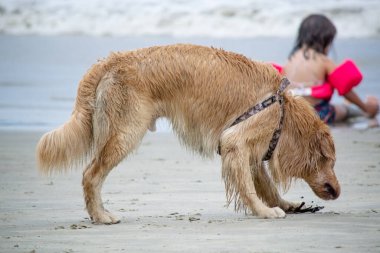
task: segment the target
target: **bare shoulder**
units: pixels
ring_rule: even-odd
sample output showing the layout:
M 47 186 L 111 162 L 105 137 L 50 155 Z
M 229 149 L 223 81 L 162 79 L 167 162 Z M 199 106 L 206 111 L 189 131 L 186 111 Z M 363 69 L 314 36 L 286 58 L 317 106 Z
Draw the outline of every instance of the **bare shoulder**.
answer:
M 334 70 L 337 66 L 335 62 L 333 60 L 326 56 L 324 56 L 323 55 L 322 60 L 326 73 L 329 74 L 334 71 Z

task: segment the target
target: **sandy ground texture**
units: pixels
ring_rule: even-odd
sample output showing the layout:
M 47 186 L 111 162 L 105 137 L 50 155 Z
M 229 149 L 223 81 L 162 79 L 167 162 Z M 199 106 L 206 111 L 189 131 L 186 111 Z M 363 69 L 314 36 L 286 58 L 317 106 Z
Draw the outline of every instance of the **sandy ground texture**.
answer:
M 297 182 L 286 195 L 287 200 L 304 201 L 309 205 L 324 205 L 324 209 L 316 213 L 290 214 L 285 219 L 265 220 L 233 211 L 233 206 L 226 207 L 224 188 L 221 178 L 220 162 L 217 156 L 214 160 L 202 159 L 181 147 L 175 137 L 169 133 L 148 134 L 137 151 L 112 171 L 105 183 L 103 190 L 104 206 L 122 218 L 121 224 L 112 225 L 92 225 L 88 218 L 82 195 L 80 170 L 50 177 L 40 176 L 36 168 L 34 154 L 35 146 L 42 133 L 34 132 L 0 132 L 0 252 L 256 252 L 260 253 L 281 252 L 380 252 L 380 129 L 361 131 L 350 129 L 334 129 L 333 134 L 336 142 L 337 154 L 336 173 L 341 182 L 342 194 L 338 200 L 326 202 L 318 199 L 304 182 Z

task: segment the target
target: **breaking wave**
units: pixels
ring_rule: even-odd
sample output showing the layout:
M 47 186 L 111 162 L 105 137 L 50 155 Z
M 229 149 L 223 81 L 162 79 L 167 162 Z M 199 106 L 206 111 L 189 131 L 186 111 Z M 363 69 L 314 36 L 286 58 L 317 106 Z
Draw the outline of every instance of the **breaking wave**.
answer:
M 0 1 L 0 33 L 14 34 L 18 35 L 33 34 L 47 35 L 78 34 L 101 36 L 154 35 L 229 37 L 283 36 L 294 36 L 301 20 L 307 15 L 313 13 L 323 13 L 332 19 L 338 28 L 339 36 L 346 37 L 380 37 L 380 0 L 323 0 L 315 1 L 293 0 L 242 0 L 238 1 L 222 0 L 217 1 L 187 0 L 106 0 L 58 0 L 54 1 L 44 0 L 10 0 L 8 1 Z

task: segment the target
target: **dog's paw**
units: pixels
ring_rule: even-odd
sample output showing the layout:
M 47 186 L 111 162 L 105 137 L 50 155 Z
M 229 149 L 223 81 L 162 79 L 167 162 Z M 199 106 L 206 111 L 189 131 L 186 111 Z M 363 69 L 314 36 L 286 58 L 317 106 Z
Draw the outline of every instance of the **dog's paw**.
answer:
M 264 210 L 258 214 L 258 217 L 263 218 L 267 218 L 271 219 L 276 218 L 284 218 L 286 217 L 286 213 L 280 208 L 278 207 L 274 207 L 272 208 L 268 208 Z
M 301 204 L 301 202 L 291 202 L 284 200 L 282 200 L 279 205 L 279 207 L 287 213 L 291 213 L 295 211 Z
M 115 216 L 109 212 L 107 211 L 102 211 L 104 212 L 100 212 L 95 215 L 94 214 L 91 218 L 93 224 L 104 224 L 108 225 L 120 223 L 120 219 L 119 219 Z

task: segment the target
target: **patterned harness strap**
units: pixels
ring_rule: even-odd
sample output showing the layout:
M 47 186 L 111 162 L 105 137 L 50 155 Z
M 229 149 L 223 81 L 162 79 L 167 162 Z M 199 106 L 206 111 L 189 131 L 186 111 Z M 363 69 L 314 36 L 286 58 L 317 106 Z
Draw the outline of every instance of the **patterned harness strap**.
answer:
M 281 105 L 281 112 L 279 124 L 277 128 L 276 128 L 274 132 L 267 151 L 262 160 L 264 163 L 270 160 L 277 145 L 278 141 L 280 137 L 283 124 L 284 113 L 283 98 L 284 91 L 290 83 L 287 78 L 283 78 L 280 85 L 279 89 L 275 94 L 261 102 L 257 104 L 240 116 L 232 123 L 231 127 L 247 119 L 268 107 L 273 104 L 277 102 Z M 220 145 L 218 148 L 218 154 L 220 154 Z
M 281 83 L 280 87 L 276 94 L 277 100 L 280 104 L 281 105 L 280 118 L 279 124 L 275 131 L 274 132 L 267 151 L 262 160 L 265 162 L 270 160 L 277 145 L 280 137 L 283 125 L 284 113 L 283 97 L 284 91 L 286 88 L 290 83 L 288 79 L 284 78 Z

